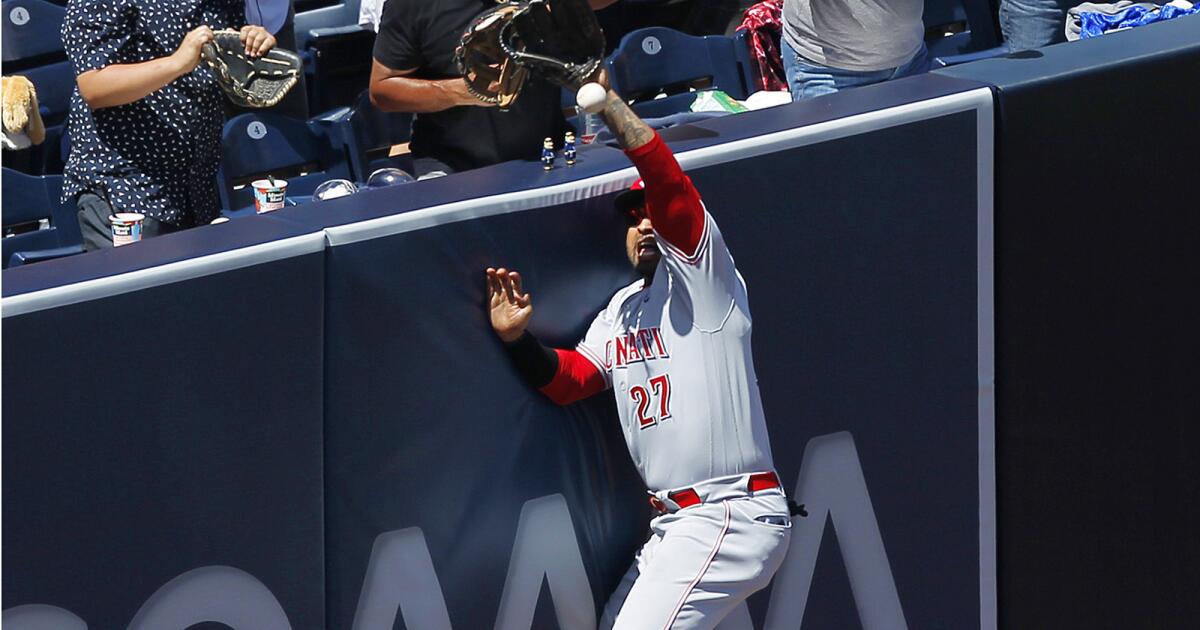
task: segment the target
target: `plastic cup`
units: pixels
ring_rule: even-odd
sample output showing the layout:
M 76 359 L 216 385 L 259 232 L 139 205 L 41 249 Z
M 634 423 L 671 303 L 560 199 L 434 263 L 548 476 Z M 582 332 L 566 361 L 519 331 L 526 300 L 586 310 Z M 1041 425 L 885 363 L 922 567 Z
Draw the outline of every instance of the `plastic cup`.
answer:
M 109 217 L 113 242 L 114 246 L 121 246 L 140 241 L 142 237 L 142 227 L 145 216 L 140 213 L 117 213 Z
M 262 179 L 253 181 L 251 185 L 253 189 L 256 213 L 263 213 L 277 210 L 285 206 L 287 181 L 279 179 L 270 180 Z

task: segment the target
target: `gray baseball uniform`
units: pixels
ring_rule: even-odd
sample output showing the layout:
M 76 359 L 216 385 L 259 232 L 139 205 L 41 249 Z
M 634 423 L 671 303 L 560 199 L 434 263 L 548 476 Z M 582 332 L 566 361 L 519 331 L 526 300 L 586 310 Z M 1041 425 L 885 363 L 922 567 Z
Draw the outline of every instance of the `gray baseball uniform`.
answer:
M 751 321 L 746 286 L 713 218 L 705 211 L 693 186 L 660 138 L 645 147 L 628 153 L 645 178 L 647 202 L 661 256 L 650 285 L 641 279 L 616 293 L 576 348 L 600 372 L 615 395 L 624 435 L 632 457 L 661 512 L 651 523 L 651 534 L 606 607 L 602 628 L 712 628 L 750 594 L 766 586 L 784 558 L 791 535 L 787 501 L 775 475 L 751 351 Z M 684 243 L 697 232 L 698 243 Z

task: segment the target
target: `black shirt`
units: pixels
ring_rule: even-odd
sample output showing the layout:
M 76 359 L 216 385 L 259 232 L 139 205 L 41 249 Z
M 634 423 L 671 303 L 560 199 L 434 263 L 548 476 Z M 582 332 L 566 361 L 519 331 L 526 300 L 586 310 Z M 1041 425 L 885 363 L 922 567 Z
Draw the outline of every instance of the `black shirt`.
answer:
M 466 170 L 515 159 L 538 160 L 544 137 L 552 137 L 558 145 L 567 127 L 561 109 L 561 90 L 556 86 L 530 77 L 511 109 L 505 112 L 493 107 L 460 106 L 439 112 L 417 114 L 415 119 L 410 147 L 415 157 L 432 157 L 457 170 Z M 416 70 L 408 77 L 431 80 L 461 77 L 454 59 L 454 53 L 464 31 L 478 14 L 497 5 L 494 0 L 387 0 L 384 7 L 373 56 L 379 63 L 393 70 Z
M 73 147 L 64 170 L 64 201 L 86 190 L 106 198 L 116 212 L 140 212 L 165 223 L 181 227 L 210 222 L 220 211 L 215 175 L 220 156 L 224 97 L 204 63 L 194 70 L 135 103 L 93 110 L 82 100 L 77 86 L 72 96 L 67 124 Z M 131 64 L 163 57 L 175 52 L 187 32 L 203 24 L 216 30 L 244 25 L 244 0 L 69 0 L 62 28 L 63 43 L 77 75 L 114 64 Z

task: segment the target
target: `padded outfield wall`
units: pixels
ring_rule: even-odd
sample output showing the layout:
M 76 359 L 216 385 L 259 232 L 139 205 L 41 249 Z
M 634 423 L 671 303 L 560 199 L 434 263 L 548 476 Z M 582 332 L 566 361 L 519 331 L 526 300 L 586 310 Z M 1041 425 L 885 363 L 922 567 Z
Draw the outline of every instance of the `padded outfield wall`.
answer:
M 1200 476 L 1196 475 L 1198 330 L 1187 299 L 1198 281 L 1194 254 L 1200 223 L 1189 179 L 1200 131 L 1187 108 L 1199 95 L 1200 18 L 1193 17 L 775 109 L 711 121 L 666 134 L 717 218 L 750 289 L 760 381 L 780 475 L 813 515 L 800 520 L 784 570 L 723 628 L 908 627 L 1195 628 L 1200 617 Z M 163 237 L 130 247 L 3 272 L 3 621 L 6 628 L 183 628 L 208 620 L 233 628 L 587 628 L 645 531 L 643 494 L 617 431 L 612 404 L 601 397 L 560 410 L 520 385 L 485 327 L 480 269 L 499 262 L 523 269 L 537 298 L 536 331 L 550 342 L 570 343 L 613 289 L 628 280 L 607 201 L 634 176 L 620 152 L 602 146 L 582 152 L 580 165 L 543 174 L 535 163 L 508 165 Z
M 1200 284 L 1200 202 L 1195 185 L 1200 144 L 1200 128 L 1194 103 L 1200 102 L 1200 16 L 1191 16 L 1092 39 L 944 70 L 943 74 L 989 83 L 997 93 L 996 208 L 997 431 L 1001 626 L 1008 628 L 1122 628 L 1187 629 L 1200 627 L 1200 390 L 1200 330 L 1193 295 Z
M 4 602 L 6 628 L 32 628 L 36 619 L 86 623 L 91 627 L 182 628 L 206 620 L 237 628 L 589 628 L 644 535 L 649 512 L 607 396 L 559 409 L 520 383 L 485 322 L 482 268 L 499 263 L 522 269 L 537 300 L 534 330 L 550 343 L 571 344 L 614 290 L 631 280 L 610 198 L 636 176 L 619 150 L 598 146 L 582 151 L 579 165 L 543 174 L 538 164 L 510 164 L 164 237 L 137 246 L 4 272 Z M 711 121 L 664 133 L 720 224 L 751 293 L 756 361 L 777 464 L 786 486 L 811 513 L 798 521 L 789 557 L 772 588 L 754 597 L 725 627 L 995 627 L 991 353 L 991 91 L 970 82 L 927 77 L 826 100 Z

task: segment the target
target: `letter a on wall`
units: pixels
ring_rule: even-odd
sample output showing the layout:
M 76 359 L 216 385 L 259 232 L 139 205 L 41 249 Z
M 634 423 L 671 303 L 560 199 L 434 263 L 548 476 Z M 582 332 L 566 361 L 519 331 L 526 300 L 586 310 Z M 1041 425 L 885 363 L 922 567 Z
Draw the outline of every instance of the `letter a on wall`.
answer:
M 522 509 L 495 628 L 499 630 L 530 630 L 544 578 L 548 584 L 559 626 L 565 630 L 592 630 L 596 625 L 594 601 L 567 504 L 562 495 L 556 494 L 528 501 Z M 406 627 L 416 630 L 452 630 L 445 601 L 424 536 L 418 527 L 380 534 L 374 545 L 353 626 L 354 630 L 391 630 L 398 614 L 403 616 Z
M 806 505 L 809 516 L 795 518 L 788 556 L 775 578 L 765 625 L 767 630 L 798 630 L 802 623 L 827 518 L 831 522 L 839 543 L 857 610 L 864 630 L 894 630 L 907 628 L 898 594 L 853 438 L 847 431 L 812 438 L 806 446 L 794 495 L 797 501 Z

